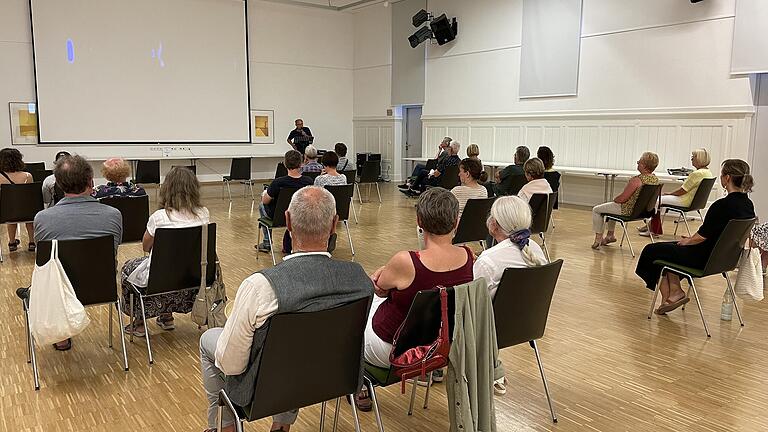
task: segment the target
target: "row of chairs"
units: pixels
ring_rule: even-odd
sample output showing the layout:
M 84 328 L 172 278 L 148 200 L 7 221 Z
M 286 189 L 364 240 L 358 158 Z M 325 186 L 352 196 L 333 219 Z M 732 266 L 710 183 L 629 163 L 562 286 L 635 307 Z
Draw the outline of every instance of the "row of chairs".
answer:
M 375 388 L 387 386 L 401 382 L 394 368 L 379 368 L 366 362 L 360 371 L 360 360 L 369 299 L 365 298 L 334 309 L 309 313 L 278 314 L 272 318 L 262 351 L 253 400 L 249 407 L 235 406 L 223 390 L 219 394 L 219 431 L 223 409 L 231 411 L 236 419 L 235 426 L 237 431 L 243 431 L 243 421 L 252 421 L 292 409 L 321 403 L 321 431 L 324 423 L 326 402 L 336 399 L 336 416 L 339 411 L 339 399 L 345 397 L 350 401 L 356 430 L 360 430 L 358 414 L 353 399 L 358 389 L 360 372 L 372 399 L 378 430 L 383 432 L 384 428 Z M 564 261 L 558 261 L 539 267 L 506 269 L 493 302 L 497 342 L 500 349 L 525 343 L 529 344 L 534 351 L 553 421 L 558 422 L 536 341 L 543 337 L 553 294 Z M 392 349 L 396 356 L 411 348 L 430 344 L 438 332 L 441 320 L 439 290 L 426 290 L 418 293 L 414 299 L 400 331 L 397 343 Z M 449 334 L 453 335 L 455 305 L 453 288 L 449 288 Z M 305 358 L 312 358 L 315 373 L 295 374 L 296 370 L 306 370 Z M 413 382 L 408 414 L 412 414 L 417 384 Z M 346 338 L 327 338 L 328 334 L 345 334 Z M 424 408 L 428 406 L 429 386 L 427 386 Z

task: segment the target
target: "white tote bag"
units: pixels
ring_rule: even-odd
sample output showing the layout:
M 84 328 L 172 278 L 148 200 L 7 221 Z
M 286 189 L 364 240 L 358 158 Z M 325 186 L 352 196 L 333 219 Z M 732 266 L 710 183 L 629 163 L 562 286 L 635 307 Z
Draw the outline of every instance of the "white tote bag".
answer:
M 737 275 L 734 290 L 739 297 L 745 300 L 761 301 L 764 297 L 763 292 L 763 281 L 760 249 L 755 248 L 743 250 L 739 262 Z
M 50 260 L 42 266 L 35 266 L 32 277 L 32 282 L 30 290 L 29 310 L 30 330 L 37 344 L 51 344 L 65 340 L 82 332 L 90 322 L 83 305 L 77 298 L 73 288 L 58 257 L 58 241 L 53 239 Z

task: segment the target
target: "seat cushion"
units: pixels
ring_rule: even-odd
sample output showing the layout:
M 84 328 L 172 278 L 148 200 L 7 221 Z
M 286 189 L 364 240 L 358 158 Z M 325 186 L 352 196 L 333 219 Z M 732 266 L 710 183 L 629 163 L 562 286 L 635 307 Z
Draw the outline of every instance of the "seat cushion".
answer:
M 270 228 L 273 226 L 273 220 L 270 218 L 266 217 L 262 217 L 258 219 L 258 223 L 261 225 L 264 225 Z
M 674 209 L 680 211 L 686 212 L 691 211 L 689 207 L 673 205 L 662 205 L 661 204 L 660 209 Z
M 661 260 L 654 260 L 653 265 L 666 266 L 685 273 L 690 275 L 693 277 L 698 278 L 705 277 L 703 269 L 697 269 L 680 265 L 669 261 Z
M 375 385 L 383 387 L 400 381 L 398 377 L 393 373 L 391 372 L 391 368 L 382 368 L 371 364 L 365 361 L 364 365 L 364 369 L 365 375 L 371 379 Z

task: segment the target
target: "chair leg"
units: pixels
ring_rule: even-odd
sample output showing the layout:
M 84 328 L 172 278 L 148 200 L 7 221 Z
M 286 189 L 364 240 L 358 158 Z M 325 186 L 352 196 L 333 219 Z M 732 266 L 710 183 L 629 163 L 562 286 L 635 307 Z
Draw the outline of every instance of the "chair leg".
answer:
M 702 214 L 701 215 L 701 210 L 697 210 L 697 212 L 700 217 L 702 223 L 704 222 L 704 218 Z
M 353 214 L 355 221 L 356 225 L 357 224 L 359 223 L 357 214 L 356 213 L 353 203 L 354 203 L 354 200 L 351 196 L 350 201 L 350 208 Z
M 686 297 L 690 297 L 691 290 L 691 286 L 689 281 L 687 292 L 686 290 Z M 681 308 L 681 310 L 685 311 L 686 304 L 683 304 Z
M 336 400 L 334 417 L 333 428 L 333 432 L 337 431 L 338 420 L 339 416 L 340 404 L 340 398 L 338 397 L 337 396 Z
M 321 403 L 320 423 L 320 424 L 319 428 L 320 432 L 323 432 L 326 413 L 326 400 Z
M 691 232 L 687 219 L 687 217 L 684 213 L 683 215 L 683 220 L 685 224 L 687 232 L 689 237 L 691 236 Z
M 354 398 L 356 396 L 353 394 L 348 395 L 348 396 L 350 400 L 350 404 L 352 408 L 353 417 L 354 421 L 355 429 L 356 432 L 360 432 L 361 430 L 357 408 Z
M 347 233 L 350 246 L 353 257 L 355 254 L 354 248 L 347 220 L 343 220 L 345 221 L 342 221 L 345 227 Z
M 632 257 L 635 258 L 635 254 L 633 248 L 630 237 L 627 232 L 627 228 L 625 223 L 622 220 L 621 224 L 623 231 L 623 238 L 626 238 Z
M 418 377 L 417 377 L 413 379 L 411 395 L 410 399 L 408 412 L 408 416 L 411 416 L 413 412 L 413 408 L 415 400 L 416 392 Z
M 481 248 L 484 252 L 486 249 L 485 240 L 480 240 L 479 243 L 481 247 Z
M 257 248 L 261 243 L 261 229 L 262 227 L 260 223 L 258 223 L 257 226 Z M 260 253 L 258 250 L 256 256 L 258 262 L 260 254 Z
M 662 272 L 653 295 L 652 297 L 652 301 L 650 307 L 647 318 L 650 320 L 652 317 L 656 302 L 660 289 L 661 281 L 664 276 L 664 272 L 662 270 Z
M 109 311 L 109 321 L 108 328 L 109 326 L 108 339 L 108 347 L 111 348 L 113 347 L 113 316 L 112 305 L 108 305 Z
M 703 312 L 701 305 L 694 282 L 693 282 L 692 278 L 688 278 L 690 285 L 692 291 L 693 291 L 696 302 L 704 327 L 706 333 L 708 338 L 711 337 Z
M 228 181 L 226 182 L 227 188 L 229 199 L 230 203 L 232 200 L 231 189 L 230 182 Z
M 255 201 L 255 197 L 253 187 L 253 181 L 251 180 L 249 180 L 249 184 L 248 182 L 250 188 L 250 192 L 252 197 L 252 201 Z
M 425 394 L 423 409 L 427 409 L 428 407 L 429 398 L 431 386 L 433 381 L 433 375 L 434 371 L 429 373 L 428 378 L 427 386 Z
M 644 224 L 645 222 L 647 232 L 648 232 L 651 243 L 655 243 L 655 239 L 654 239 L 652 230 L 651 229 L 649 224 L 649 220 L 645 219 L 643 219 Z
M 535 340 L 531 340 L 530 343 L 534 350 L 536 357 L 541 376 L 545 391 L 551 414 L 552 419 L 554 423 L 557 423 L 557 418 L 553 404 L 550 394 L 544 370 L 539 351 Z
M 133 340 L 134 320 L 134 310 L 135 306 L 134 299 L 134 295 L 132 291 L 131 292 L 129 296 L 130 301 L 129 318 L 129 323 L 131 330 L 131 332 L 129 336 L 129 340 L 132 344 Z M 146 332 L 146 327 L 145 330 Z
M 375 389 L 375 387 L 372 382 L 369 378 L 364 376 L 364 383 L 368 389 L 368 391 L 371 397 L 375 416 L 379 432 L 384 432 L 384 429 Z
M 361 192 L 359 187 L 359 183 L 355 183 L 355 188 L 357 192 L 358 198 L 361 205 L 363 204 L 363 202 Z
M 546 241 L 544 232 L 540 232 L 539 235 L 542 241 L 542 247 L 546 258 L 548 263 L 551 263 L 551 261 L 546 244 Z
M 380 203 L 382 203 L 382 201 L 380 193 L 380 189 L 377 181 L 376 184 L 375 182 L 378 198 Z
M 3 256 L 2 247 L 0 247 L 0 263 L 4 262 L 3 261 Z
M 115 305 L 117 314 L 117 318 L 120 331 L 120 339 L 122 348 L 124 364 L 124 371 L 129 371 L 129 366 L 128 362 L 126 345 L 125 338 L 125 332 L 123 323 L 122 318 L 122 300 L 119 294 L 117 301 Z M 111 305 L 110 308 L 111 311 Z M 146 332 L 146 326 L 145 329 Z
M 144 300 L 142 295 L 139 295 L 139 302 L 141 307 L 142 317 L 142 322 L 144 326 L 145 332 L 145 337 L 147 344 L 149 363 L 151 366 L 154 362 L 151 347 L 150 340 L 150 336 L 147 324 L 146 317 Z
M 270 251 L 273 263 L 273 265 L 276 265 L 276 262 L 274 249 L 273 238 L 273 234 L 272 230 L 267 229 L 267 238 L 270 245 Z
M 732 299 L 734 307 L 736 311 L 741 327 L 745 325 L 741 315 L 737 304 L 735 292 L 733 288 L 732 284 L 728 275 L 725 271 L 723 275 L 727 281 L 728 289 Z
M 38 367 L 37 369 L 36 355 L 34 346 L 34 342 L 29 325 L 29 317 L 27 305 L 23 302 L 25 317 L 25 321 L 27 333 L 28 351 L 28 363 L 32 364 L 34 383 L 35 390 L 37 391 L 40 389 Z
M 223 410 L 228 409 L 232 414 L 234 422 L 235 430 L 237 432 L 243 432 L 243 421 L 238 415 L 233 405 L 226 394 L 224 390 L 220 390 L 218 399 L 217 418 L 217 431 L 221 431 L 223 427 Z

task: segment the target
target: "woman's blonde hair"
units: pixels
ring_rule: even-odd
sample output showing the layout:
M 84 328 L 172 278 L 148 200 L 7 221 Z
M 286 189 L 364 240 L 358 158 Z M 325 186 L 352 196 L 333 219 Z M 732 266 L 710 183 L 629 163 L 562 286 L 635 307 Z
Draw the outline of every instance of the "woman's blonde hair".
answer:
M 529 175 L 534 179 L 538 179 L 543 178 L 545 170 L 545 166 L 541 160 L 537 158 L 532 158 L 527 160 L 524 164 L 523 169 L 525 173 Z
M 516 232 L 530 228 L 532 221 L 532 212 L 530 206 L 521 197 L 514 196 L 504 196 L 497 198 L 492 206 L 487 222 L 487 225 L 490 231 L 492 225 L 496 224 L 507 237 Z M 536 266 L 546 264 L 545 261 L 534 255 L 532 248 L 528 244 L 521 249 L 524 260 L 528 266 Z
M 711 159 L 708 151 L 704 148 L 700 148 L 692 151 L 693 162 L 701 167 L 707 167 L 711 163 Z
M 644 152 L 641 157 L 640 161 L 650 172 L 654 172 L 658 166 L 659 162 L 659 158 L 657 154 L 653 152 Z
M 115 183 L 124 183 L 130 174 L 130 168 L 127 162 L 120 158 L 110 158 L 103 163 L 101 173 L 107 181 Z
M 754 185 L 754 180 L 750 172 L 750 167 L 747 162 L 739 159 L 727 159 L 722 164 L 721 171 L 722 175 L 729 175 L 734 186 L 740 189 L 744 192 L 747 193 L 751 192 Z
M 471 158 L 474 157 L 478 157 L 480 153 L 478 144 L 471 144 L 467 147 L 466 152 L 467 156 Z
M 161 186 L 160 191 L 159 207 L 166 210 L 171 209 L 175 211 L 194 214 L 202 207 L 200 197 L 200 184 L 195 174 L 189 169 L 185 167 L 173 167 L 167 174 Z

